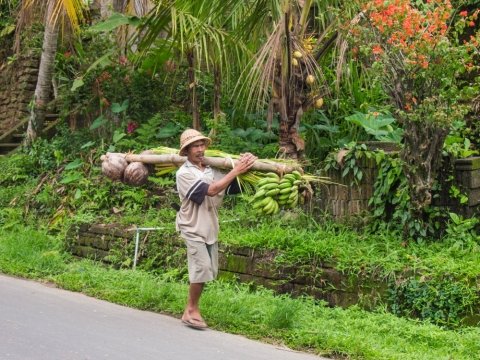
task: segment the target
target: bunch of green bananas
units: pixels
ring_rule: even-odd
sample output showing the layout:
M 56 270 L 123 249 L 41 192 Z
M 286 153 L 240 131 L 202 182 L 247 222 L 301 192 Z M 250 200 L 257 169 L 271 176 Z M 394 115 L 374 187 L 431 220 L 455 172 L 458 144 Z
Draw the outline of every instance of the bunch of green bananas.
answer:
M 298 205 L 299 197 L 299 187 L 302 182 L 302 177 L 301 173 L 297 171 L 293 171 L 292 173 L 286 174 L 281 178 L 274 172 L 266 173 L 264 178 L 258 181 L 256 185 L 257 190 L 252 199 L 252 208 L 256 210 L 259 214 L 264 214 L 269 215 L 278 213 L 281 207 L 288 208 L 293 208 Z

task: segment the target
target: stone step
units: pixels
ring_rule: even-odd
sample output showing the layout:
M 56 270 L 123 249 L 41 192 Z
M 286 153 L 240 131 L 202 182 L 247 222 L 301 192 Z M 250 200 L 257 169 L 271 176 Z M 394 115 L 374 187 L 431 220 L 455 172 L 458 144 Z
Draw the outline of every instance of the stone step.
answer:
M 0 143 L 0 148 L 13 148 L 17 147 L 21 145 L 20 143 Z
M 7 154 L 12 151 L 21 146 L 21 143 L 0 143 L 0 154 Z

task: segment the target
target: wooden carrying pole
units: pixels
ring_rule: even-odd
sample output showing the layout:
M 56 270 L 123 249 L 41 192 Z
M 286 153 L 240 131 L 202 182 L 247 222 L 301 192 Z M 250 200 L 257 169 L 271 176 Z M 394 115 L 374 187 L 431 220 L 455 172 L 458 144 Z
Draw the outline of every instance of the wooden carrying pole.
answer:
M 107 153 L 106 155 L 102 155 L 100 160 L 104 161 L 109 155 L 123 157 L 128 162 L 141 162 L 145 164 L 172 164 L 179 167 L 187 160 L 187 157 L 174 154 L 135 154 L 113 153 Z M 266 162 L 258 159 L 252 166 L 252 170 L 264 172 L 275 172 L 279 174 L 284 174 L 292 172 L 293 170 L 297 170 L 303 173 L 303 169 L 298 165 L 290 165 L 272 162 Z M 214 157 L 204 157 L 204 164 L 217 168 L 230 169 L 234 167 L 238 161 L 237 159 Z

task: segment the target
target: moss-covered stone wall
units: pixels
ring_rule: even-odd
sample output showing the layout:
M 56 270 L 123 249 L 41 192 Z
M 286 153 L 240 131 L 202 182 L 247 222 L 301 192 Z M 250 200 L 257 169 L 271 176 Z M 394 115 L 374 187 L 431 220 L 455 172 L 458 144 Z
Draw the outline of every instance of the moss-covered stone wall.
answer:
M 39 63 L 39 55 L 35 52 L 31 52 L 20 56 L 10 62 L 5 61 L 0 64 L 1 68 L 0 75 L 0 135 L 11 129 L 22 120 L 28 116 L 28 106 L 33 97 L 37 80 Z
M 308 295 L 327 301 L 329 305 L 346 307 L 351 305 L 360 303 L 365 307 L 370 308 L 385 297 L 387 285 L 384 279 L 378 279 L 368 276 L 351 276 L 343 273 L 335 268 L 334 264 L 323 263 L 319 264 L 306 263 L 293 266 L 276 265 L 274 261 L 278 254 L 271 251 L 262 251 L 249 248 L 220 245 L 219 252 L 219 277 L 228 278 L 269 288 L 279 293 L 287 293 L 295 295 Z M 68 237 L 71 253 L 79 257 L 89 258 L 110 263 L 114 253 L 118 252 L 119 246 L 130 251 L 126 255 L 130 257 L 131 261 L 121 261 L 133 265 L 135 234 L 135 228 L 128 228 L 113 224 L 84 225 L 70 231 Z M 169 245 L 174 244 L 174 248 L 179 252 L 185 251 L 183 241 L 175 235 L 174 238 L 163 238 L 162 242 Z M 169 266 L 186 267 L 186 256 L 179 255 L 176 262 Z M 140 248 L 138 262 L 148 261 Z M 142 233 L 140 246 L 145 247 L 146 235 Z M 168 252 L 171 257 L 171 249 Z

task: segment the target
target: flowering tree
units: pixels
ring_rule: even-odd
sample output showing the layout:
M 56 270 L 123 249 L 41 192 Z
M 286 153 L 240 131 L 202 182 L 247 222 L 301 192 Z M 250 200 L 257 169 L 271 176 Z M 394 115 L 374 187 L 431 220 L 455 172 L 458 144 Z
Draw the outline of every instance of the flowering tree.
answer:
M 378 75 L 396 110 L 396 117 L 404 129 L 404 145 L 401 155 L 404 165 L 404 170 L 408 180 L 412 214 L 415 219 L 423 219 L 425 209 L 432 201 L 431 189 L 442 159 L 442 148 L 452 122 L 463 117 L 466 111 L 466 97 L 469 86 L 467 73 L 475 69 L 472 58 L 477 54 L 477 39 L 472 36 L 469 42 L 459 43 L 458 36 L 466 26 L 474 26 L 478 11 L 472 14 L 464 12 L 457 13 L 453 10 L 449 0 L 430 0 L 413 2 L 409 0 L 371 0 L 364 3 L 363 12 L 367 21 L 349 31 L 356 41 L 362 40 L 361 49 Z

